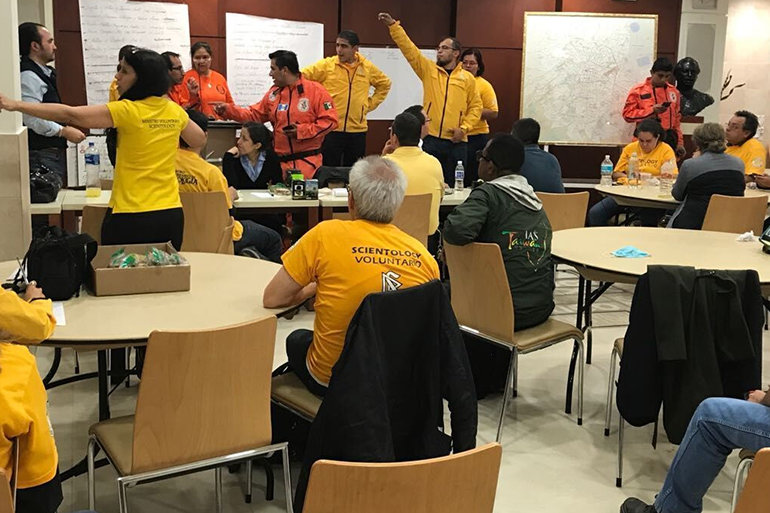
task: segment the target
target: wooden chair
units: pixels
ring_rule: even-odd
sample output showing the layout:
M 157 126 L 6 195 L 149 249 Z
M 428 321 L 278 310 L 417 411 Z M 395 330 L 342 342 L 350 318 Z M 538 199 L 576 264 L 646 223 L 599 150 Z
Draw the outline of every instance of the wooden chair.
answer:
M 14 499 L 9 480 L 3 468 L 0 468 L 0 513 L 13 513 L 15 508 L 14 505 Z
M 589 192 L 585 191 L 576 193 L 554 193 L 536 192 L 537 196 L 542 202 L 553 231 L 575 228 L 581 228 L 585 226 L 589 197 Z
M 301 418 L 311 422 L 315 419 L 321 404 L 322 398 L 311 393 L 300 380 L 293 371 L 272 378 L 271 391 L 271 400 L 275 403 L 290 411 Z
M 768 498 L 767 491 L 770 486 L 770 448 L 766 448 L 757 452 L 745 485 L 738 499 L 737 505 L 735 509 L 735 513 L 767 513 L 768 509 Z
M 323 460 L 316 461 L 311 470 L 303 513 L 388 513 L 400 511 L 408 511 L 414 513 L 489 513 L 493 510 L 502 452 L 501 444 L 492 443 L 465 452 L 427 460 L 392 463 L 358 463 Z
M 182 251 L 233 254 L 233 248 L 232 233 L 234 222 L 228 211 L 226 197 L 220 192 L 188 192 L 180 194 L 185 218 Z
M 742 233 L 752 230 L 756 236 L 761 236 L 764 218 L 768 205 L 766 196 L 737 197 L 714 194 L 711 198 L 703 221 L 702 230 L 709 231 L 735 233 Z
M 489 341 L 510 351 L 511 355 L 501 409 L 496 440 L 501 440 L 510 389 L 515 398 L 517 391 L 518 355 L 533 352 L 563 341 L 573 340 L 578 348 L 578 425 L 582 425 L 583 401 L 583 380 L 584 366 L 583 333 L 572 325 L 552 319 L 534 327 L 514 332 L 514 307 L 499 245 L 487 243 L 472 243 L 465 246 L 444 245 L 448 265 L 451 277 L 452 292 L 451 296 L 452 306 L 461 329 L 466 332 Z M 566 412 L 571 413 L 571 405 L 567 404 Z
M 150 335 L 135 415 L 111 419 L 92 425 L 89 431 L 88 468 L 89 509 L 95 509 L 94 456 L 97 445 L 103 449 L 118 474 L 119 505 L 121 513 L 127 513 L 126 491 L 129 486 L 215 468 L 217 512 L 222 510 L 222 467 L 247 461 L 247 496 L 251 495 L 251 459 L 275 451 L 282 451 L 287 511 L 292 512 L 288 449 L 287 443 L 271 444 L 270 383 L 277 319 L 272 316 L 261 320 L 209 331 L 185 332 L 154 332 Z
M 610 362 L 606 402 L 605 417 L 604 436 L 609 436 L 614 401 L 616 380 L 616 370 L 623 354 L 624 338 L 619 338 L 614 341 Z M 625 421 L 619 414 L 617 461 L 616 487 L 622 487 L 623 457 L 623 440 Z
M 108 208 L 106 206 L 84 205 L 82 212 L 81 233 L 85 233 L 91 236 L 99 244 L 101 244 L 101 227 Z
M 392 223 L 404 232 L 418 240 L 427 248 L 428 231 L 430 222 L 431 194 L 422 194 L 418 195 L 409 195 L 405 196 L 402 204 L 395 216 Z
M 751 468 L 755 457 L 756 457 L 756 452 L 748 449 L 741 449 L 739 455 L 739 463 L 737 467 L 734 482 L 730 511 L 734 513 L 738 499 L 746 481 L 747 475 Z

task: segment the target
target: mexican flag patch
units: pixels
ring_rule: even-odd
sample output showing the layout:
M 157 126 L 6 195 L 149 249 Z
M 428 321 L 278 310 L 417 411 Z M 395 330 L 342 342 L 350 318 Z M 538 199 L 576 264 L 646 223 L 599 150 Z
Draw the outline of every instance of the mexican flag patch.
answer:
M 332 102 L 324 102 L 323 105 L 325 110 L 330 110 L 332 107 Z

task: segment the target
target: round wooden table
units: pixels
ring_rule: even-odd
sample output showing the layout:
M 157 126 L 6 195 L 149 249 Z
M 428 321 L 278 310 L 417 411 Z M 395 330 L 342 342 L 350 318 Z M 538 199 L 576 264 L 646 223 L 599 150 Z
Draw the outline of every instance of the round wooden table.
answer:
M 605 196 L 612 197 L 620 206 L 650 208 L 656 208 L 672 210 L 678 206 L 680 202 L 674 199 L 671 195 L 661 196 L 657 186 L 642 186 L 635 189 L 625 185 L 614 185 L 612 186 L 600 185 L 595 186 L 596 191 Z M 749 197 L 758 196 L 765 196 L 770 204 L 770 191 L 764 190 L 747 190 L 745 192 L 745 196 Z

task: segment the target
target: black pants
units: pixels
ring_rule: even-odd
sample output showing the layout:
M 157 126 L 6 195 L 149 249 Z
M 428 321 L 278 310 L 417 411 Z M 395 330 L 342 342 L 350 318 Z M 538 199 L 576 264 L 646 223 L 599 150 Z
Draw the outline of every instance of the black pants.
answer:
M 49 481 L 40 485 L 31 488 L 21 489 L 17 489 L 16 496 L 16 513 L 55 513 L 63 499 L 60 476 L 57 469 L 55 476 Z
M 327 391 L 327 387 L 320 384 L 311 376 L 306 363 L 307 352 L 313 339 L 313 330 L 299 329 L 292 332 L 286 339 L 286 349 L 289 366 L 309 391 L 316 395 L 324 396 Z
M 488 139 L 488 134 L 468 135 L 467 154 L 467 166 L 465 170 L 465 174 L 464 185 L 467 187 L 479 178 L 478 175 L 478 162 L 476 158 L 476 151 L 483 150 L 487 143 Z
M 282 240 L 280 234 L 274 230 L 250 220 L 241 221 L 243 228 L 242 238 L 238 241 L 234 241 L 234 250 L 235 254 L 239 254 L 245 248 L 252 247 L 269 260 L 276 263 L 281 263 L 281 256 L 283 248 Z
M 337 167 L 341 166 L 348 167 L 352 166 L 356 161 L 364 156 L 366 152 L 366 132 L 351 133 L 349 132 L 330 132 L 325 138 L 322 146 L 323 162 L 324 166 L 333 166 Z
M 423 151 L 432 155 L 438 159 L 441 164 L 445 183 L 453 188 L 455 181 L 454 173 L 457 162 L 461 160 L 467 171 L 467 148 L 468 144 L 464 142 L 454 143 L 448 139 L 443 139 L 432 136 L 426 136 L 423 141 Z
M 170 241 L 177 250 L 181 250 L 184 227 L 184 216 L 182 208 L 177 208 L 137 213 L 123 213 L 113 214 L 111 207 L 106 214 L 102 226 L 101 237 L 103 245 L 139 244 L 150 243 L 162 243 Z

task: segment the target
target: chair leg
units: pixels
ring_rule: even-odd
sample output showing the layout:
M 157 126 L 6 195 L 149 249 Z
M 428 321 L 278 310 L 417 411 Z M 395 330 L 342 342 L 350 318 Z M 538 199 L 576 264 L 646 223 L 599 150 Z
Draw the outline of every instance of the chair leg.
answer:
M 616 367 L 617 356 L 618 356 L 617 350 L 614 346 L 611 353 L 607 393 L 605 417 L 604 436 L 608 437 L 610 433 L 610 428 L 611 424 L 613 403 Z
M 513 374 L 512 393 L 512 397 L 515 398 L 518 396 L 518 351 L 514 350 L 512 355 L 513 359 Z
M 80 373 L 80 369 L 78 353 L 75 349 L 74 352 L 74 359 L 75 361 L 74 372 L 76 375 Z
M 616 485 L 616 487 L 622 487 L 623 459 L 623 450 L 624 428 L 624 419 L 619 414 L 618 444 L 618 455 Z
M 735 509 L 736 504 L 741 491 L 745 482 L 746 475 L 748 472 L 753 462 L 753 458 L 745 458 L 740 461 L 738 467 L 737 466 L 732 496 L 730 512 L 732 513 Z
M 216 509 L 216 513 L 222 513 L 222 468 L 218 466 L 215 470 L 215 487 Z
M 246 463 L 246 479 L 247 481 L 246 486 L 245 503 L 251 503 L 252 499 L 252 460 L 248 460 Z
M 122 481 L 119 478 L 117 482 L 118 486 L 118 490 L 119 510 L 120 513 L 128 513 L 127 495 L 126 494 L 127 484 Z
M 126 378 L 125 387 L 128 388 L 130 387 L 131 377 L 130 370 L 131 372 L 130 359 L 131 351 L 131 347 L 127 347 L 125 351 L 125 360 Z
M 584 384 L 585 356 L 585 348 L 581 339 L 574 339 L 579 348 L 578 371 L 578 407 L 577 424 L 582 426 L 583 418 L 583 398 Z
M 286 509 L 287 513 L 292 513 L 293 509 L 292 500 L 291 475 L 290 470 L 288 446 L 287 445 L 281 449 L 282 455 L 282 462 L 286 501 Z
M 503 395 L 496 439 L 496 441 L 500 444 L 502 435 L 505 416 L 506 415 L 509 395 L 508 391 L 510 390 L 514 379 L 515 367 L 516 349 L 512 347 L 512 351 L 509 363 L 509 368 Z
M 95 454 L 96 439 L 92 437 L 89 440 L 87 449 L 88 491 L 88 502 L 89 510 L 95 510 L 95 466 L 94 462 Z

